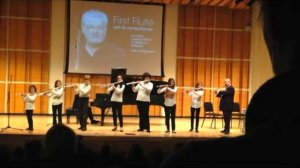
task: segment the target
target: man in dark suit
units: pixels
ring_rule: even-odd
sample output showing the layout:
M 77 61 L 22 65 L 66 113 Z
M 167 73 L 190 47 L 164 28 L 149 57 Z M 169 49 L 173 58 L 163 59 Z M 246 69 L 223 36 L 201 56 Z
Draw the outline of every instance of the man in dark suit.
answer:
M 220 105 L 219 109 L 223 112 L 223 116 L 225 124 L 225 128 L 221 132 L 225 134 L 229 134 L 230 132 L 230 122 L 232 115 L 234 99 L 235 90 L 233 86 L 231 84 L 231 80 L 228 78 L 224 80 L 225 88 L 226 86 L 225 90 L 219 90 L 221 89 L 216 90 L 216 96 L 221 98 L 220 101 Z

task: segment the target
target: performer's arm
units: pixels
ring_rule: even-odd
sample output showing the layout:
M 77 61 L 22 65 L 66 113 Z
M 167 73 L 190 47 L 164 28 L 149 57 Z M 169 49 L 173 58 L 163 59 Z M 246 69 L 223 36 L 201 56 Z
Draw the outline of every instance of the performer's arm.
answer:
M 116 93 L 118 94 L 123 92 L 125 88 L 125 85 L 122 85 L 119 89 L 118 87 L 116 88 L 115 89 Z
M 107 89 L 106 93 L 108 94 L 114 89 L 113 85 L 112 85 Z
M 167 91 L 168 90 L 173 93 L 176 93 L 177 91 L 177 87 L 174 87 L 173 89 L 169 87 L 167 87 Z
M 158 94 L 160 94 L 166 91 L 166 87 L 161 87 L 163 88 L 159 88 L 157 91 Z

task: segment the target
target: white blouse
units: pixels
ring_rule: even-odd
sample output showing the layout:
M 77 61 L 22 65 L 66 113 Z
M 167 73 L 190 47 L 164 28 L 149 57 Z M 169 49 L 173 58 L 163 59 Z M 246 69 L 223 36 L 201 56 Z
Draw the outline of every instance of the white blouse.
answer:
M 48 97 L 52 97 L 52 105 L 58 105 L 62 103 L 62 97 L 64 90 L 64 88 L 62 87 L 58 87 L 54 89 L 49 93 L 47 95 Z
M 164 101 L 165 106 L 171 107 L 175 105 L 176 103 L 176 97 L 177 87 L 174 87 L 174 89 L 168 87 L 164 87 L 157 90 L 158 95 L 159 94 L 164 92 L 168 92 L 165 95 L 165 103 Z
M 153 83 L 149 82 L 145 83 L 146 82 L 141 82 L 134 87 L 133 88 L 133 92 L 138 92 L 137 97 L 136 101 L 137 100 L 139 101 L 150 102 L 150 94 L 153 88 Z
M 107 93 L 112 92 L 110 91 L 114 90 L 111 98 L 111 101 L 116 102 L 122 102 L 123 100 L 123 92 L 125 88 L 125 87 L 124 83 L 123 85 L 117 85 L 117 87 L 114 87 L 114 85 L 112 85 L 107 89 Z
M 79 84 L 79 88 L 78 86 L 79 90 L 79 97 L 84 98 L 88 98 L 90 96 L 91 86 L 90 84 Z
M 196 90 L 198 91 L 192 90 L 194 91 L 189 92 L 189 96 L 191 96 L 192 100 L 192 105 L 190 105 L 194 108 L 200 108 L 201 106 L 201 100 L 204 93 L 204 91 L 202 90 Z
M 34 110 L 35 108 L 34 102 L 35 102 L 37 95 L 36 93 L 31 93 L 29 94 L 25 95 L 27 96 L 23 96 L 23 98 L 25 102 L 25 109 L 28 110 Z

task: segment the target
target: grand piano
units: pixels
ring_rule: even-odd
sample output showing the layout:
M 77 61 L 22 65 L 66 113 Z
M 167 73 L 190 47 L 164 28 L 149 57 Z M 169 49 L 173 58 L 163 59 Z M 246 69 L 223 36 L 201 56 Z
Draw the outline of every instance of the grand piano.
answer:
M 98 93 L 97 92 L 96 97 L 93 103 L 90 105 L 101 109 L 101 124 L 103 127 L 104 123 L 105 115 L 111 106 L 110 97 L 111 99 L 111 94 L 102 93 Z M 160 85 L 167 84 L 167 82 L 163 81 L 153 81 L 155 80 L 151 81 L 153 84 L 153 88 L 150 95 L 150 101 L 151 99 L 150 105 L 158 105 L 163 106 L 164 104 L 164 95 L 162 94 L 157 94 L 157 90 L 158 90 L 157 86 Z M 137 93 L 134 93 L 132 90 L 132 86 L 130 85 L 125 85 L 125 89 L 123 93 L 123 105 L 136 105 L 136 101 Z M 133 81 L 137 81 L 130 77 L 125 77 L 127 78 L 123 81 L 126 83 Z

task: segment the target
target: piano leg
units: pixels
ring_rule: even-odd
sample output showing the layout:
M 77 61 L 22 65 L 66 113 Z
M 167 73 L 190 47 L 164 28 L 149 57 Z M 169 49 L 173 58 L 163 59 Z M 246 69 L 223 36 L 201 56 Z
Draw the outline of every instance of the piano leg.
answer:
M 101 108 L 101 121 L 100 122 L 102 127 L 104 124 L 105 112 L 105 108 Z

